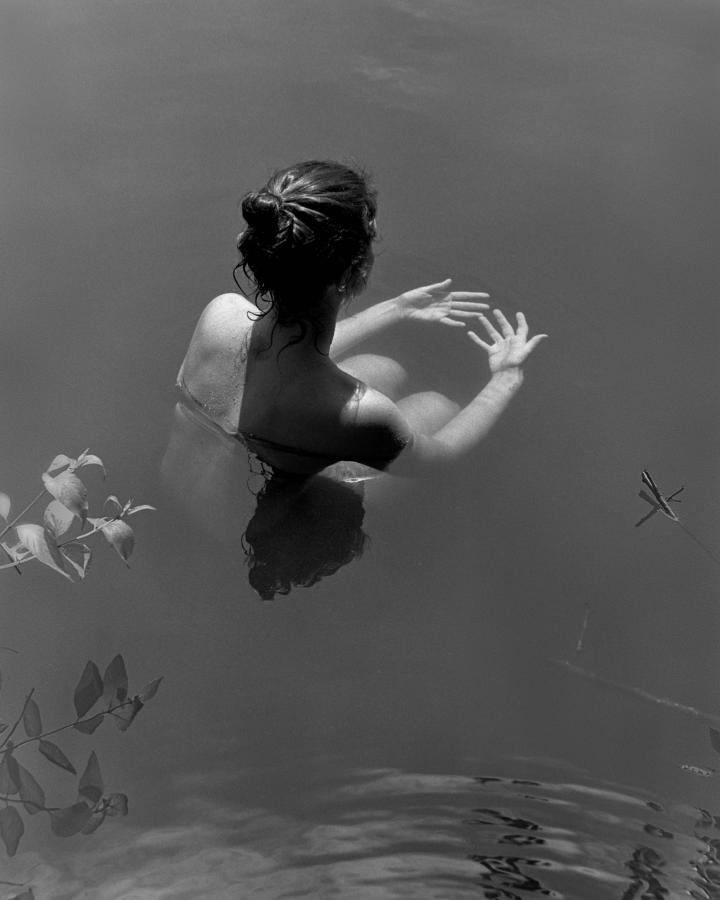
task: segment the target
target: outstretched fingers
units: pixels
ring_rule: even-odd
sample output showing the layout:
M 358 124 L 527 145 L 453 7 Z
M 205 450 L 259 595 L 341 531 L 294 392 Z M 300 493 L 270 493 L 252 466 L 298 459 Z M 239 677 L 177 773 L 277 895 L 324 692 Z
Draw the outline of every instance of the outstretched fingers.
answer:
M 492 346 L 484 341 L 473 331 L 468 331 L 467 334 L 470 339 L 479 346 L 486 350 L 488 352 L 492 350 Z
M 419 291 L 424 291 L 429 293 L 436 292 L 443 290 L 447 291 L 452 283 L 452 278 L 448 278 L 441 281 L 441 282 L 423 286 L 416 289 Z
M 478 318 L 481 311 L 488 308 L 487 304 L 482 304 L 474 305 L 469 308 L 457 308 L 456 304 L 453 303 L 448 313 L 456 317 L 465 319 Z
M 528 331 L 528 327 L 526 319 L 522 312 L 517 312 L 516 315 L 517 324 L 516 335 L 525 341 L 527 339 Z
M 498 328 L 482 313 L 476 315 L 482 323 L 492 344 L 482 339 L 473 331 L 466 332 L 473 342 L 484 349 L 496 359 L 500 358 L 499 354 L 504 354 L 507 364 L 520 365 L 541 341 L 548 337 L 547 333 L 536 335 L 528 340 L 528 325 L 523 312 L 516 313 L 517 326 L 516 331 L 502 312 L 498 309 L 494 309 L 493 314 L 498 324 Z
M 479 318 L 491 338 L 496 342 L 502 341 L 503 337 L 488 318 L 480 313 Z
M 528 341 L 525 346 L 527 354 L 529 353 L 543 340 L 549 336 L 546 334 L 540 334 L 536 335 Z
M 485 293 L 458 291 L 451 291 L 450 296 L 452 303 L 453 309 L 464 310 L 468 310 L 489 309 L 489 304 L 483 301 L 489 299 L 489 295 Z
M 503 336 L 506 338 L 514 337 L 515 333 L 509 322 L 500 309 L 494 309 L 493 312 L 502 332 Z

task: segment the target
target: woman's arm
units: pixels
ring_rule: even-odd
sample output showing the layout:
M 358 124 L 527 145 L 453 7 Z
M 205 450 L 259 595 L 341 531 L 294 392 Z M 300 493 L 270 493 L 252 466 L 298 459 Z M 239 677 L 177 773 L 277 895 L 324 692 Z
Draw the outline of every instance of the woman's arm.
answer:
M 468 336 L 487 351 L 492 378 L 472 401 L 444 426 L 430 436 L 416 432 L 408 446 L 389 467 L 389 471 L 401 475 L 419 474 L 429 468 L 461 458 L 476 446 L 487 434 L 505 410 L 523 382 L 522 365 L 532 351 L 547 335 L 537 335 L 528 340 L 528 326 L 522 313 L 517 313 L 517 329 L 515 330 L 499 310 L 494 310 L 500 331 L 484 316 L 479 316 L 493 342 L 488 344 L 471 331 Z M 403 427 L 398 423 L 400 432 Z
M 344 354 L 358 344 L 402 319 L 401 311 L 396 298 L 379 303 L 337 322 L 330 350 L 330 357 L 334 359 Z
M 487 294 L 475 292 L 450 291 L 451 279 L 447 279 L 442 282 L 410 290 L 394 298 L 377 304 L 352 316 L 339 321 L 336 325 L 330 352 L 332 359 L 341 356 L 353 347 L 392 324 L 413 319 L 420 321 L 433 322 L 456 327 L 465 327 L 465 319 L 476 318 L 480 312 L 488 308 L 487 303 L 479 301 L 487 299 Z

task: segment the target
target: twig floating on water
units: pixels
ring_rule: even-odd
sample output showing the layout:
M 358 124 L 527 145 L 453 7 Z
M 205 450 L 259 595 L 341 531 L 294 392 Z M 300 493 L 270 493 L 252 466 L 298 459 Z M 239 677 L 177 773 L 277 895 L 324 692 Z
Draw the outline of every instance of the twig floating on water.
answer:
M 567 669 L 577 675 L 586 679 L 614 689 L 648 702 L 668 708 L 680 713 L 693 716 L 707 722 L 711 722 L 720 725 L 720 716 L 707 713 L 697 708 L 655 695 L 634 686 L 624 684 L 599 675 L 568 660 L 550 659 L 551 663 Z

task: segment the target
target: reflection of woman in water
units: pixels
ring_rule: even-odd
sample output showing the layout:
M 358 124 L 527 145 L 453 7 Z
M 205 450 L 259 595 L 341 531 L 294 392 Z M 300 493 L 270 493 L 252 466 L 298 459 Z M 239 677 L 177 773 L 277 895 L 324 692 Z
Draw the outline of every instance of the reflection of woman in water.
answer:
M 179 374 L 179 384 L 186 399 L 228 435 L 238 438 L 272 469 L 297 474 L 314 474 L 343 459 L 402 474 L 419 473 L 464 456 L 482 440 L 522 383 L 522 364 L 544 335 L 529 338 L 525 318 L 519 312 L 515 328 L 495 309 L 495 325 L 483 315 L 485 294 L 451 291 L 451 280 L 412 290 L 337 322 L 341 306 L 365 287 L 373 262 L 372 245 L 375 234 L 375 196 L 362 173 L 337 163 L 310 161 L 276 172 L 261 191 L 248 194 L 241 205 L 247 227 L 238 238 L 240 265 L 255 285 L 257 306 L 239 294 L 223 294 L 211 302 L 201 315 Z M 472 331 L 468 336 L 489 355 L 490 380 L 463 410 L 436 392 L 401 397 L 405 374 L 397 363 L 384 357 L 365 355 L 346 358 L 347 351 L 394 322 L 416 319 L 458 326 L 478 317 L 487 333 L 484 341 Z
M 363 528 L 366 475 L 353 463 L 339 463 L 313 475 L 286 474 L 260 464 L 242 443 L 222 431 L 198 409 L 183 402 L 176 405 L 170 439 L 162 463 L 162 480 L 179 512 L 198 527 L 203 536 L 198 544 L 207 552 L 207 537 L 224 556 L 236 557 L 242 551 L 247 559 L 249 584 L 262 599 L 269 600 L 277 594 L 288 594 L 293 587 L 310 587 L 360 556 L 367 540 Z
M 313 476 L 309 478 L 288 477 L 275 475 L 269 478 L 257 497 L 257 509 L 243 536 L 243 545 L 248 558 L 249 582 L 262 599 L 271 599 L 277 594 L 288 594 L 293 587 L 310 587 L 361 555 L 367 538 L 362 528 L 364 513 L 363 501 L 364 487 L 362 482 L 349 484 L 324 475 Z

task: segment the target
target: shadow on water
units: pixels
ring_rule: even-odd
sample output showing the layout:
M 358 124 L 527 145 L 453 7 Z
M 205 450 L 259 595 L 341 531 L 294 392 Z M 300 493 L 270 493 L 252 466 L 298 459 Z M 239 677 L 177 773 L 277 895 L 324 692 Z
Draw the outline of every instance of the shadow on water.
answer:
M 175 407 L 172 430 L 160 473 L 164 488 L 201 531 L 216 541 L 238 548 L 246 557 L 249 584 L 264 601 L 289 593 L 295 587 L 309 587 L 337 572 L 362 554 L 368 539 L 363 529 L 365 482 L 382 477 L 375 471 L 353 463 L 338 463 L 309 478 L 275 471 L 258 460 L 241 441 L 222 432 L 197 411 L 179 403 Z

